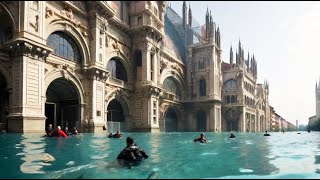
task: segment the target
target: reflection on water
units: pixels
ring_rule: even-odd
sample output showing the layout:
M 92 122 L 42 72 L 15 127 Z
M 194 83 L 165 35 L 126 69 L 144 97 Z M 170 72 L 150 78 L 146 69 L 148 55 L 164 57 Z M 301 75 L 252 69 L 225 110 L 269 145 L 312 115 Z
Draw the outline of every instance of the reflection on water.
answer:
M 271 133 L 271 137 L 265 137 L 260 133 L 237 133 L 235 139 L 227 139 L 229 133 L 205 133 L 209 143 L 204 144 L 192 142 L 199 133 L 176 133 L 122 133 L 124 138 L 107 138 L 107 134 L 103 133 L 82 134 L 78 136 L 71 136 L 67 139 L 43 137 L 38 134 L 0 134 L 0 152 L 1 168 L 0 178 L 71 178 L 75 179 L 84 178 L 119 178 L 123 179 L 132 178 L 148 178 L 152 179 L 163 178 L 285 178 L 320 178 L 320 146 L 319 133 L 314 132 L 297 134 L 293 133 Z M 137 167 L 127 168 L 117 163 L 116 158 L 118 154 L 126 145 L 126 136 L 132 136 L 136 144 L 146 151 L 149 157 Z
M 31 135 L 23 134 L 22 136 L 23 138 L 21 142 L 22 153 L 18 153 L 17 155 L 22 155 L 21 160 L 25 161 L 20 165 L 20 171 L 27 174 L 44 174 L 45 172 L 41 170 L 43 166 L 50 166 L 51 162 L 55 160 L 55 158 L 49 154 L 44 152 L 44 148 L 45 144 L 43 141 L 43 137 L 41 137 L 38 135 Z M 20 147 L 20 144 L 16 144 L 16 147 Z
M 319 169 L 319 164 L 315 162 L 316 151 L 319 151 L 319 143 L 318 134 L 314 133 L 313 134 L 303 133 L 299 134 L 291 133 L 290 138 L 281 134 L 275 134 L 268 139 L 268 141 L 272 142 L 273 146 L 270 148 L 273 155 L 273 160 L 269 161 L 277 167 L 279 172 L 284 173 L 315 173 L 318 167 Z

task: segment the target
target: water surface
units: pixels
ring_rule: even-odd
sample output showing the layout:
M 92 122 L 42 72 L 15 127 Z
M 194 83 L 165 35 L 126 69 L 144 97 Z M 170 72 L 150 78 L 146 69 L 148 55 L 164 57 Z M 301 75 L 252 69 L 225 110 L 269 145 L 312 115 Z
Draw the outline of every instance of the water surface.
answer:
M 272 133 L 270 137 L 264 137 L 262 133 L 235 133 L 237 139 L 227 139 L 229 133 L 206 133 L 207 144 L 194 143 L 193 139 L 200 135 L 200 132 L 150 133 L 123 133 L 123 139 L 107 139 L 107 133 L 84 133 L 78 136 L 71 136 L 67 139 L 61 138 L 50 138 L 37 134 L 0 134 L 0 167 L 1 171 L 0 178 L 95 178 L 123 178 L 145 179 L 149 177 L 154 179 L 161 178 L 244 178 L 320 178 L 320 133 L 316 132 L 296 134 L 298 132 Z M 137 144 L 150 156 L 137 167 L 127 168 L 119 166 L 115 160 L 120 151 L 126 146 L 125 140 L 127 136 L 132 136 Z

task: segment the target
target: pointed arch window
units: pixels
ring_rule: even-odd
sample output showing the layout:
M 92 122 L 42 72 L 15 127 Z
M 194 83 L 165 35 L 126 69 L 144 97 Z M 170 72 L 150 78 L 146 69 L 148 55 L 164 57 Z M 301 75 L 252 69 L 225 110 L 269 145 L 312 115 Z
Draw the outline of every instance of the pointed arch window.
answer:
M 80 51 L 77 44 L 75 42 L 70 36 L 63 32 L 55 32 L 51 34 L 50 35 L 47 40 L 47 45 L 53 48 L 53 54 L 61 57 L 68 60 L 73 61 L 80 63 L 82 61 L 81 58 Z

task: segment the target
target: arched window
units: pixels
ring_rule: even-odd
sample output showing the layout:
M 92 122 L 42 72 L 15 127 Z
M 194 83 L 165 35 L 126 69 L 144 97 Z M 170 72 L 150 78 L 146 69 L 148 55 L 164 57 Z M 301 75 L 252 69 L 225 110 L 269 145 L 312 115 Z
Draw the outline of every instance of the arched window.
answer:
M 224 88 L 227 90 L 236 90 L 237 86 L 236 84 L 236 80 L 232 79 L 228 80 L 224 85 Z
M 227 103 L 230 103 L 230 96 L 227 96 Z
M 126 82 L 127 82 L 127 74 L 125 69 L 123 65 L 118 59 L 113 58 L 111 59 L 110 59 L 107 65 L 107 69 L 112 77 L 118 79 L 122 80 Z
M 4 8 L 3 9 L 1 5 L 0 8 L 0 20 L 1 24 L 0 29 L 0 44 L 1 44 L 8 40 L 13 38 L 13 24 L 9 15 Z
M 206 68 L 206 60 L 207 62 L 206 58 L 199 58 L 198 63 L 198 69 L 201 70 Z
M 200 83 L 199 90 L 199 96 L 206 96 L 206 83 L 205 79 L 201 79 L 199 83 Z
M 170 92 L 175 94 L 175 95 L 180 97 L 181 95 L 181 91 L 178 85 L 178 84 L 175 79 L 171 77 L 167 77 L 164 81 L 163 83 L 165 90 L 169 91 Z
M 81 58 L 80 51 L 77 44 L 75 42 L 70 36 L 63 32 L 55 32 L 51 34 L 50 35 L 47 40 L 47 45 L 53 48 L 53 54 L 61 57 L 68 60 L 78 62 L 80 63 L 81 62 Z

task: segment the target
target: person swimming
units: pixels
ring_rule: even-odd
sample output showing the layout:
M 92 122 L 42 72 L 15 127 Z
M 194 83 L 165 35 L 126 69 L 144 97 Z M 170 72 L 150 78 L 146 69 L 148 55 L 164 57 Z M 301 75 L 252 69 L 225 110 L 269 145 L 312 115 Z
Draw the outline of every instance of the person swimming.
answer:
M 199 138 L 194 139 L 194 143 L 195 142 L 199 141 L 201 143 L 205 143 L 208 141 L 203 137 L 205 136 L 204 133 L 201 133 Z
M 236 138 L 236 137 L 233 133 L 232 131 L 229 137 L 230 138 Z
M 270 135 L 266 130 L 265 133 L 263 136 L 270 136 Z
M 121 138 L 122 136 L 122 135 L 118 130 L 116 134 L 109 133 L 108 138 Z
M 128 166 L 139 165 L 142 160 L 148 158 L 148 156 L 145 152 L 145 151 L 135 144 L 133 138 L 131 137 L 127 137 L 126 142 L 127 146 L 123 149 L 117 157 L 119 164 L 124 164 L 122 165 Z

